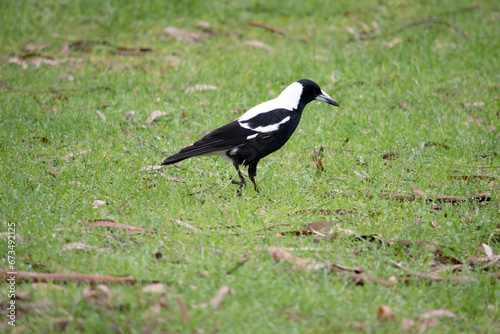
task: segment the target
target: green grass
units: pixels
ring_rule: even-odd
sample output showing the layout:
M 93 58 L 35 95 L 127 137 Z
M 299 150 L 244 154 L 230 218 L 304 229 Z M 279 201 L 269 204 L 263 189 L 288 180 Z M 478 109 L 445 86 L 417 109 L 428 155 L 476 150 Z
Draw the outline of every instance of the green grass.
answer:
M 393 1 L 385 3 L 374 1 L 182 1 L 175 4 L 163 1 L 0 1 L 0 219 L 3 233 L 11 221 L 23 239 L 16 247 L 16 270 L 58 273 L 73 272 L 136 277 L 136 285 L 108 285 L 113 295 L 103 305 L 82 297 L 89 284 L 51 283 L 45 286 L 17 283 L 17 293 L 30 293 L 19 301 L 16 332 L 124 332 L 265 333 L 400 332 L 403 318 L 415 319 L 421 313 L 436 309 L 449 309 L 457 318 L 439 317 L 426 333 L 492 333 L 500 331 L 500 288 L 488 275 L 499 272 L 498 262 L 488 271 L 471 268 L 456 273 L 446 271 L 438 276 L 471 276 L 479 282 L 454 285 L 414 279 L 405 285 L 406 273 L 389 265 L 396 262 L 416 272 L 432 273 L 433 252 L 416 246 L 407 249 L 361 241 L 343 234 L 337 239 L 315 243 L 315 236 L 277 235 L 276 231 L 297 230 L 305 223 L 333 219 L 340 228 L 393 240 L 424 240 L 441 244 L 443 253 L 466 264 L 467 259 L 486 256 L 477 247 L 488 243 L 494 252 L 500 252 L 499 178 L 461 181 L 450 176 L 500 174 L 498 170 L 456 166 L 500 166 L 500 5 L 493 1 Z M 215 157 L 194 158 L 158 172 L 139 172 L 140 168 L 158 164 L 165 157 L 131 133 L 170 154 L 236 117 L 230 110 L 245 110 L 280 93 L 285 86 L 302 78 L 311 78 L 342 105 L 339 109 L 313 102 L 306 109 L 298 130 L 284 148 L 260 162 L 257 179 L 262 196 L 248 186 L 239 198 L 230 180 L 236 173 L 231 165 Z M 292 255 L 314 261 L 358 267 L 378 279 L 397 278 L 393 285 L 367 284 L 361 287 L 325 270 L 306 272 L 287 262 L 275 263 L 265 247 L 293 248 Z M 442 204 L 442 211 L 421 200 L 400 202 L 377 194 L 410 194 L 413 188 L 421 189 L 427 197 L 464 196 L 490 191 L 492 200 L 486 207 L 476 203 Z M 214 31 L 197 43 L 180 42 L 162 33 L 168 25 L 195 31 L 198 21 L 209 21 Z M 87 229 L 80 223 L 104 219 L 146 228 L 154 233 L 129 233 L 121 229 Z M 58 65 L 23 66 L 8 61 L 31 52 L 57 60 Z M 224 284 L 232 289 L 217 309 L 195 307 L 210 300 Z M 75 242 L 108 249 L 103 252 L 83 250 L 61 251 L 65 245 Z M 319 172 L 312 164 L 313 153 L 323 145 L 325 172 Z M 153 49 L 141 55 L 125 56 L 114 53 L 120 47 Z M 380 305 L 390 305 L 395 320 L 385 322 L 376 316 Z M 255 20 L 287 31 L 285 36 L 246 24 Z M 141 291 L 154 280 L 166 284 L 164 295 Z M 398 30 L 411 22 L 431 18 L 447 21 L 461 31 L 442 23 L 421 24 Z M 70 54 L 60 53 L 65 43 L 94 42 L 86 51 L 72 46 Z M 185 89 L 196 84 L 216 85 L 219 89 L 185 94 Z M 272 47 L 274 51 L 241 46 L 241 42 L 258 40 Z M 148 127 L 145 119 L 156 109 L 168 113 Z M 190 323 L 184 323 L 176 298 L 180 298 L 188 308 Z M 320 215 L 320 210 L 356 210 L 353 215 Z M 30 311 L 30 305 L 48 298 L 55 306 Z M 0 239 L 3 269 L 7 267 L 7 239 Z M 174 222 L 178 218 L 203 232 L 193 233 Z M 23 51 L 24 45 L 48 45 L 42 51 Z M 231 274 L 226 274 L 246 256 L 249 260 Z M 181 64 L 172 67 L 166 57 L 177 57 Z M 95 210 L 91 205 L 96 199 L 108 203 Z M 381 159 L 386 152 L 398 154 L 394 160 Z M 8 300 L 2 292 L 0 304 L 5 311 Z M 123 117 L 133 109 L 137 112 L 131 121 Z M 14 331 L 3 316 L 2 328 Z M 172 181 L 165 176 L 185 179 L 185 183 Z M 99 110 L 108 118 L 104 122 L 95 111 Z M 412 333 L 423 323 L 416 320 Z M 291 225 L 265 229 L 273 224 Z

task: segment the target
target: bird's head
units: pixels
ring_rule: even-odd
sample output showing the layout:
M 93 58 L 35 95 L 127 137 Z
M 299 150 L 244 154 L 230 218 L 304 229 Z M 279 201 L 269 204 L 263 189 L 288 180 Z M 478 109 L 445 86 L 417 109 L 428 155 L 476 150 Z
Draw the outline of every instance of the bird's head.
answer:
M 302 89 L 301 100 L 304 104 L 306 104 L 314 100 L 318 100 L 329 104 L 334 106 L 339 107 L 339 105 L 336 101 L 320 88 L 318 84 L 311 80 L 307 79 L 303 79 L 296 82 L 302 85 Z

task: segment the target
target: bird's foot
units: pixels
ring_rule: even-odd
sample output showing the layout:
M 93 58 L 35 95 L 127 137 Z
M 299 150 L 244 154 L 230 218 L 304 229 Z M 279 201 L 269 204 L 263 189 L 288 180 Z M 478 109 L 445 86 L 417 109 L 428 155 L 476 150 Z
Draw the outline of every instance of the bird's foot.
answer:
M 239 187 L 236 194 L 237 196 L 241 196 L 242 194 L 242 189 L 246 186 L 246 182 L 242 177 L 241 181 L 232 180 L 231 183 L 237 185 L 239 185 Z

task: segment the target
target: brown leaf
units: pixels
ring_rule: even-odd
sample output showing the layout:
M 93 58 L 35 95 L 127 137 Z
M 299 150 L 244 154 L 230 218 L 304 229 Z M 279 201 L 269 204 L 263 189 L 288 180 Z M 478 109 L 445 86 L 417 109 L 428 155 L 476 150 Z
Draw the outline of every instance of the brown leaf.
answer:
M 29 65 L 32 65 L 38 68 L 43 64 L 51 66 L 55 66 L 59 65 L 59 62 L 49 57 L 45 57 L 39 56 L 31 58 L 32 57 L 24 56 L 14 56 L 8 60 L 9 63 L 13 63 L 22 66 L 23 69 L 27 69 Z M 26 58 L 30 58 L 29 60 Z
M 317 169 L 318 171 L 323 172 L 325 171 L 325 168 L 324 167 L 321 159 L 318 160 L 313 162 L 313 164 Z
M 176 38 L 177 41 L 181 41 L 189 43 L 199 42 L 202 38 L 206 36 L 207 34 L 202 32 L 179 29 L 174 27 L 167 27 L 162 31 L 166 34 L 175 38 Z
M 441 309 L 437 309 L 435 310 L 429 311 L 419 314 L 416 319 L 419 320 L 426 320 L 432 318 L 439 317 L 443 317 L 456 318 L 457 316 L 452 312 L 448 310 Z
M 26 43 L 22 46 L 21 50 L 24 51 L 34 52 L 35 51 L 40 51 L 45 49 L 50 45 L 46 44 L 36 45 L 28 43 Z
M 157 118 L 167 115 L 167 113 L 159 110 L 155 110 L 157 111 L 153 111 L 147 119 L 146 122 L 150 127 L 151 125 Z
M 410 190 L 412 191 L 411 192 L 413 196 L 417 199 L 423 199 L 425 198 L 424 193 L 423 191 L 419 189 L 414 188 Z
M 311 222 L 304 225 L 302 227 L 303 230 L 311 232 L 314 231 L 319 231 L 325 228 L 333 225 L 333 222 L 323 221 L 320 221 L 316 222 Z
M 109 308 L 108 300 L 115 296 L 106 285 L 100 284 L 95 287 L 88 287 L 83 290 L 82 295 L 82 299 L 88 303 Z
M 366 326 L 361 323 L 362 322 L 357 321 L 353 321 L 351 324 L 351 326 L 355 329 L 359 331 L 366 332 Z
M 216 86 L 204 84 L 196 84 L 196 85 L 189 87 L 186 89 L 185 89 L 184 93 L 187 94 L 192 93 L 198 91 L 214 90 L 218 90 L 219 88 Z
M 392 312 L 392 308 L 388 306 L 384 305 L 381 305 L 377 310 L 377 316 L 379 320 L 386 321 L 395 321 L 395 316 Z
M 199 21 L 197 24 L 197 28 L 198 28 L 205 32 L 210 33 L 212 32 L 212 27 L 210 23 L 205 21 Z
M 124 114 L 124 118 L 128 120 L 132 120 L 134 118 L 136 111 L 133 110 L 133 111 L 128 112 Z
M 403 318 L 402 320 L 401 318 L 401 331 L 404 332 L 409 332 L 415 323 L 416 322 L 411 319 L 407 318 Z
M 415 328 L 414 333 L 421 334 L 419 333 L 424 333 L 427 329 L 428 327 L 432 327 L 438 324 L 438 320 L 434 318 L 426 320 L 425 320 L 421 323 Z
M 217 292 L 214 296 L 214 297 L 209 300 L 209 303 L 214 309 L 219 307 L 222 302 L 227 295 L 230 294 L 230 290 L 231 290 L 229 286 L 222 286 Z
M 386 153 L 382 155 L 382 159 L 387 160 L 392 160 L 398 158 L 398 154 L 396 153 Z
M 495 255 L 493 251 L 489 245 L 482 243 L 479 247 L 479 249 L 485 253 L 488 258 L 494 257 L 492 256 Z
M 249 41 L 243 42 L 240 44 L 245 47 L 253 47 L 263 49 L 268 51 L 272 53 L 274 52 L 274 49 L 270 46 L 260 41 L 254 40 L 253 41 Z
M 450 178 L 455 179 L 462 180 L 466 181 L 471 179 L 474 181 L 479 181 L 484 179 L 482 176 L 478 175 L 468 176 L 470 175 L 451 175 Z
M 188 310 L 184 302 L 178 297 L 176 297 L 176 301 L 180 310 L 182 317 L 183 321 L 187 326 L 190 322 L 190 318 Z
M 109 250 L 109 248 L 101 248 L 94 246 L 90 246 L 85 244 L 81 242 L 73 242 L 75 243 L 71 243 L 64 245 L 61 251 L 74 250 L 72 249 L 81 250 L 95 250 L 101 252 L 103 252 Z
M 146 228 L 120 223 L 104 220 L 102 221 L 95 221 L 91 223 L 89 223 L 85 228 L 90 229 L 98 227 L 106 227 L 121 228 L 133 231 L 149 232 L 152 233 L 153 231 L 145 229 Z

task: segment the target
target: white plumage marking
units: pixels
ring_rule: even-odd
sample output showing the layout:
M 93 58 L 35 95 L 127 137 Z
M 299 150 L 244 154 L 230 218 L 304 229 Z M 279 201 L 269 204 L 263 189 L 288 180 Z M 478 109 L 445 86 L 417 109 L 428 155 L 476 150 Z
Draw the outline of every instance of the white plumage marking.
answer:
M 255 134 L 247 136 L 247 140 L 249 140 L 254 138 L 258 136 L 258 134 Z
M 246 121 L 258 115 L 259 114 L 269 112 L 276 109 L 286 109 L 291 111 L 298 108 L 298 105 L 302 94 L 303 86 L 299 82 L 295 82 L 287 87 L 279 96 L 274 99 L 260 104 L 250 109 L 237 120 L 240 121 Z
M 274 132 L 274 131 L 278 130 L 280 125 L 285 123 L 289 121 L 290 120 L 290 116 L 288 116 L 278 123 L 266 126 L 260 126 L 256 128 L 251 128 L 247 123 L 243 123 L 239 122 L 240 126 L 241 126 L 247 129 L 262 133 Z M 251 139 L 249 138 L 247 137 L 247 139 Z

